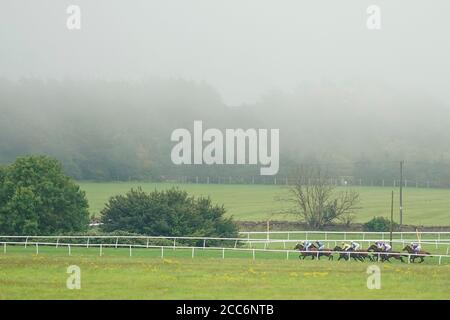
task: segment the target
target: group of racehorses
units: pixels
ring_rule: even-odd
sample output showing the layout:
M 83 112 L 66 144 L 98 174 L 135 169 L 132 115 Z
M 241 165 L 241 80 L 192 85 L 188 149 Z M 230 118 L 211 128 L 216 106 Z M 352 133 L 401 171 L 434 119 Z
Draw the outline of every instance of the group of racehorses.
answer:
M 352 248 L 345 250 L 339 246 L 337 246 L 333 249 L 327 249 L 319 250 L 313 243 L 306 251 L 302 244 L 298 243 L 294 249 L 300 251 L 299 259 L 304 259 L 311 256 L 312 260 L 316 258 L 320 260 L 320 257 L 324 256 L 331 260 L 334 258 L 333 254 L 338 253 L 338 261 L 342 259 L 347 260 L 352 259 L 363 262 L 367 259 L 373 261 L 390 262 L 391 258 L 399 260 L 403 263 L 409 256 L 410 262 L 415 262 L 416 259 L 419 259 L 419 263 L 423 262 L 425 256 L 430 256 L 429 252 L 422 251 L 416 252 L 408 244 L 403 248 L 403 252 L 389 251 L 387 252 L 378 248 L 374 243 L 366 250 L 355 250 Z

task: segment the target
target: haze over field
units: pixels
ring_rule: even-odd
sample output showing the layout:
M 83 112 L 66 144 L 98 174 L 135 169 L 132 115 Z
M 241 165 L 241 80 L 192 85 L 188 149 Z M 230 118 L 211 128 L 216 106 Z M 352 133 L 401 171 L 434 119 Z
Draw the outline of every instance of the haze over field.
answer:
M 272 0 L 237 0 L 221 1 L 199 0 L 136 0 L 132 3 L 116 0 L 75 0 L 43 0 L 30 2 L 22 0 L 3 0 L 0 15 L 2 26 L 0 36 L 2 46 L 0 64 L 2 76 L 16 79 L 26 76 L 61 79 L 67 76 L 76 78 L 135 79 L 139 80 L 146 76 L 156 76 L 208 82 L 217 90 L 227 105 L 237 105 L 256 102 L 261 94 L 273 90 L 287 91 L 307 83 L 333 82 L 342 87 L 350 86 L 347 82 L 371 84 L 381 81 L 406 90 L 416 89 L 439 100 L 450 101 L 448 93 L 450 64 L 447 58 L 450 53 L 450 43 L 446 41 L 450 24 L 447 14 L 450 4 L 444 0 L 428 2 L 418 0 L 376 1 L 381 10 L 381 31 L 369 31 L 366 26 L 367 15 L 366 10 L 373 1 L 349 0 L 344 4 L 332 0 L 310 1 L 287 0 L 282 3 Z M 81 7 L 81 31 L 71 31 L 66 29 L 66 9 L 71 3 Z
M 298 163 L 323 163 L 333 175 L 355 176 L 367 179 L 387 179 L 397 175 L 399 159 L 407 159 L 406 178 L 437 181 L 444 185 L 450 185 L 450 92 L 450 44 L 447 39 L 450 22 L 446 17 L 450 4 L 446 1 L 379 1 L 382 30 L 368 30 L 366 24 L 369 1 L 351 0 L 344 6 L 336 1 L 294 1 L 250 0 L 212 1 L 206 0 L 134 1 L 130 3 L 114 0 L 42 1 L 4 0 L 0 14 L 0 124 L 0 163 L 8 163 L 19 155 L 34 153 L 50 154 L 61 160 L 67 173 L 78 179 L 119 180 L 154 178 L 172 175 L 258 175 L 258 166 L 221 167 L 209 166 L 174 167 L 170 160 L 170 132 L 179 127 L 192 128 L 193 120 L 202 120 L 210 128 L 280 128 L 280 174 L 287 175 Z M 67 7 L 72 4 L 79 5 L 81 10 L 81 30 L 66 29 Z

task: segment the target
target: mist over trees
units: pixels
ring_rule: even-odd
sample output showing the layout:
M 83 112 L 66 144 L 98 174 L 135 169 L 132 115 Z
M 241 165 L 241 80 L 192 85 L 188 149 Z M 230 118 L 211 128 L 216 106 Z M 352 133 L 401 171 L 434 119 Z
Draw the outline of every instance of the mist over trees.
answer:
M 170 140 L 171 131 L 178 128 L 192 129 L 194 120 L 202 120 L 205 127 L 222 128 L 280 128 L 280 176 L 287 176 L 291 170 L 300 164 L 319 163 L 333 176 L 351 176 L 367 179 L 390 179 L 397 176 L 399 160 L 405 159 L 408 163 L 406 174 L 409 179 L 440 181 L 444 184 L 450 184 L 450 112 L 448 107 L 423 92 L 398 90 L 383 84 L 333 83 L 305 84 L 290 92 L 268 92 L 256 103 L 249 105 L 225 106 L 216 90 L 205 83 L 151 78 L 139 82 L 104 81 L 100 80 L 82 81 L 69 80 L 59 81 L 43 81 L 31 79 L 14 82 L 7 80 L 0 80 L 0 163 L 9 164 L 18 156 L 29 154 L 45 154 L 55 157 L 63 163 L 64 171 L 73 178 L 95 180 L 162 179 L 179 176 L 249 176 L 258 175 L 259 166 L 246 165 L 240 166 L 176 166 L 171 163 L 170 154 L 173 144 Z

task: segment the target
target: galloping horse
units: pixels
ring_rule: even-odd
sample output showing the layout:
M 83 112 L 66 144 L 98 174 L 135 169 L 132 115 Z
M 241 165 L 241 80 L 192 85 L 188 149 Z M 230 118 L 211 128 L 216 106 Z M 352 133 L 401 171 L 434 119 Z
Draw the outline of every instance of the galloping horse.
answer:
M 370 261 L 374 261 L 372 256 L 362 250 L 357 250 L 356 253 L 357 251 L 359 255 L 365 260 L 367 257 Z
M 377 262 L 381 257 L 381 262 L 385 261 L 390 262 L 389 258 L 393 258 L 399 260 L 404 263 L 405 262 L 403 259 L 404 254 L 400 253 L 401 252 L 392 251 L 386 252 L 380 249 L 374 244 L 373 244 L 366 250 L 369 252 L 374 252 L 374 256 L 376 256 Z M 373 258 L 372 256 L 372 260 L 373 262 Z
M 367 250 L 367 252 L 373 252 L 373 254 L 372 259 L 377 261 L 381 260 L 381 262 L 384 262 L 386 260 L 388 261 L 387 255 L 383 254 L 378 254 L 381 252 L 385 252 L 380 249 L 379 249 L 377 245 L 373 244 L 372 245 L 371 244 Z
M 304 246 L 300 243 L 298 243 L 294 248 L 294 250 L 304 251 L 299 254 L 299 259 L 301 258 L 304 260 L 307 256 L 311 256 L 313 261 L 316 257 L 317 257 L 319 261 L 321 256 L 327 256 L 329 260 L 333 260 L 333 253 L 331 252 L 323 252 L 322 250 L 318 250 L 318 248 L 312 244 L 307 252 L 305 252 L 305 250 Z
M 342 259 L 342 258 L 345 260 L 349 260 L 349 258 L 353 258 L 355 261 L 359 261 L 363 262 L 367 254 L 363 254 L 353 250 L 352 248 L 348 249 L 346 252 L 342 252 L 344 251 L 340 246 L 336 246 L 333 250 L 333 251 L 337 251 L 339 252 L 339 256 L 338 261 Z
M 408 245 L 406 245 L 402 250 L 402 251 L 406 251 L 410 254 L 410 262 L 412 262 L 414 263 L 416 258 L 420 258 L 419 264 L 420 263 L 424 262 L 424 256 L 422 255 L 430 255 L 430 253 L 428 252 L 422 251 L 416 252 Z

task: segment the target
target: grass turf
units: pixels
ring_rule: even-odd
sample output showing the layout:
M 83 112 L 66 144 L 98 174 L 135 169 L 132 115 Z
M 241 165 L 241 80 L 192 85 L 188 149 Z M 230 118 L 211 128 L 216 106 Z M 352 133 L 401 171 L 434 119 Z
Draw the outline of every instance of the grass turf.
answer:
M 86 191 L 92 213 L 97 216 L 110 196 L 124 193 L 131 189 L 140 186 L 146 191 L 158 190 L 177 186 L 196 196 L 210 196 L 214 202 L 225 205 L 229 215 L 233 215 L 236 220 L 247 221 L 285 220 L 292 221 L 297 219 L 294 215 L 279 214 L 279 212 L 288 207 L 287 203 L 276 199 L 287 196 L 288 191 L 286 187 L 270 185 L 235 185 L 146 183 L 135 182 L 105 183 L 81 182 L 80 187 Z M 404 188 L 404 223 L 414 225 L 450 225 L 450 189 Z M 357 213 L 355 222 L 366 222 L 374 216 L 381 216 L 390 217 L 391 187 L 356 187 L 352 188 L 360 193 L 360 208 Z M 398 193 L 396 189 L 396 202 L 395 215 L 398 222 Z M 337 189 L 342 190 L 343 186 Z
M 0 299 L 450 299 L 450 264 L 437 265 L 425 264 L 402 264 L 398 262 L 379 264 L 381 272 L 381 289 L 367 289 L 367 267 L 374 263 L 326 261 L 299 261 L 294 253 L 287 261 L 284 254 L 278 256 L 263 252 L 257 254 L 256 260 L 252 260 L 250 253 L 228 252 L 226 258 L 222 260 L 220 251 L 198 250 L 193 260 L 190 250 L 166 250 L 164 258 L 160 258 L 160 249 L 135 249 L 130 258 L 128 249 L 105 249 L 101 258 L 97 248 L 73 248 L 71 257 L 67 255 L 67 248 L 57 248 L 42 247 L 37 256 L 32 245 L 25 249 L 21 247 L 9 247 L 6 254 L 0 254 Z M 66 289 L 67 269 L 71 264 L 81 267 L 81 290 Z

